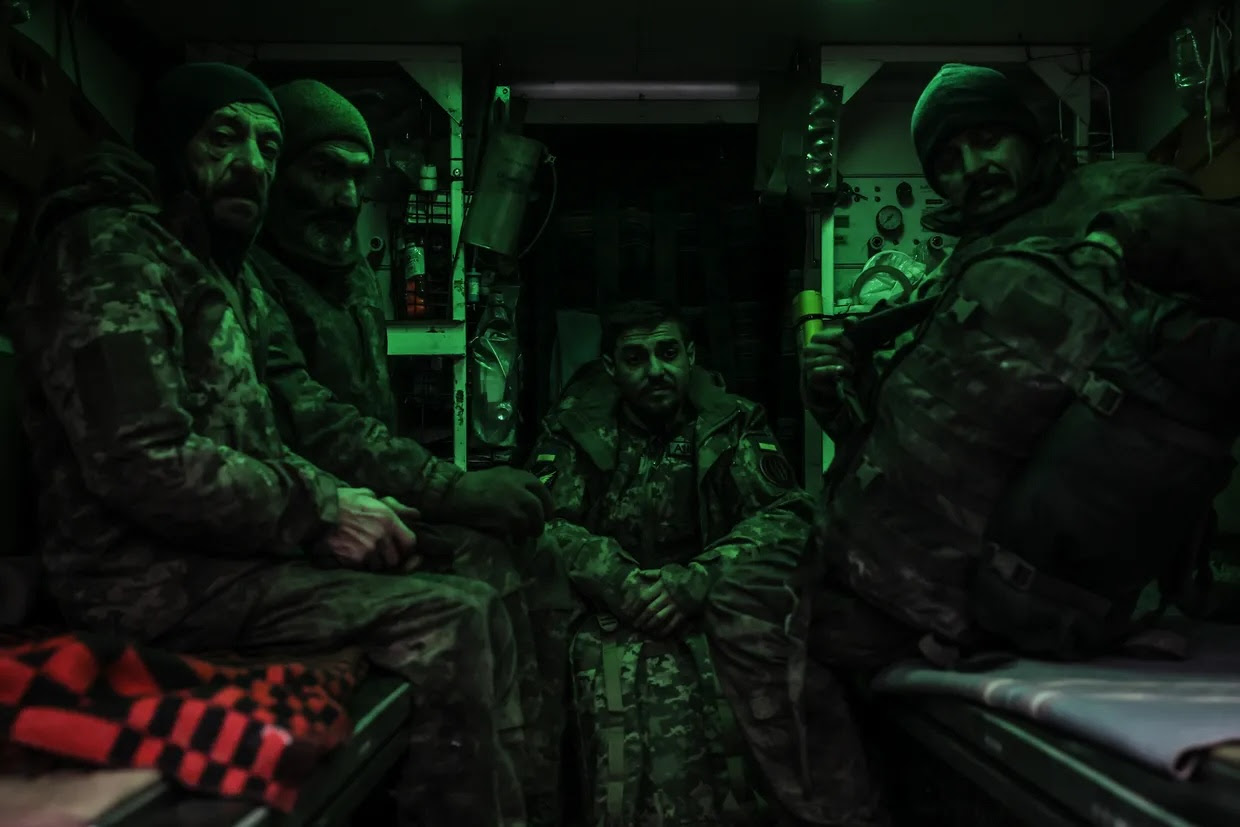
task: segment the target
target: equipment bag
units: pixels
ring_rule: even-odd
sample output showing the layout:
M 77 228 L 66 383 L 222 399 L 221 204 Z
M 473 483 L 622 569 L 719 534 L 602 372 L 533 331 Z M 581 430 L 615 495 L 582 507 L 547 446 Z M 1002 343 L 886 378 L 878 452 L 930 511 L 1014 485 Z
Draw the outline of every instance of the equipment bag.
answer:
M 1183 311 L 1186 303 L 1133 283 L 1113 255 L 1098 245 L 1035 238 L 1018 244 L 981 250 L 960 261 L 931 315 L 880 382 L 873 417 L 830 502 L 820 541 L 850 562 L 844 573 L 854 591 L 908 623 L 965 648 L 999 646 L 1030 655 L 1075 658 L 1113 648 L 1138 629 L 1131 617 L 1142 587 L 1196 562 L 1210 503 L 1230 475 L 1235 422 L 1154 365 L 1160 343 L 1158 320 Z M 1221 355 L 1202 353 L 1205 364 Z

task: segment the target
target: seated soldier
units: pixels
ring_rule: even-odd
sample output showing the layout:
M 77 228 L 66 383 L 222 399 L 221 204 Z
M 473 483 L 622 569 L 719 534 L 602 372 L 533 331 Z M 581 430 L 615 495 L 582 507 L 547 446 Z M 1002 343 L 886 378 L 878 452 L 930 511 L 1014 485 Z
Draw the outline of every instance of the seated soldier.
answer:
M 42 552 L 51 591 L 75 627 L 116 634 L 178 651 L 302 652 L 362 646 L 373 661 L 406 677 L 420 696 L 409 775 L 399 797 L 416 824 L 523 824 L 523 807 L 501 734 L 521 724 L 511 625 L 494 589 L 468 579 L 418 574 L 394 577 L 364 569 L 400 570 L 415 540 L 400 516 L 405 506 L 342 483 L 290 451 L 281 439 L 263 374 L 270 306 L 245 261 L 260 224 L 283 138 L 279 106 L 259 79 L 222 64 L 191 64 L 170 72 L 139 107 L 136 142 L 141 157 L 112 146 L 69 171 L 37 214 L 29 271 L 14 300 L 15 345 L 21 363 L 24 416 L 41 488 Z
M 356 240 L 361 204 L 360 187 L 370 170 L 375 146 L 364 118 L 348 100 L 320 82 L 300 79 L 272 91 L 284 117 L 284 145 L 262 234 L 250 260 L 280 306 L 271 315 L 272 345 L 268 354 L 268 381 L 282 435 L 294 451 L 340 478 L 417 507 L 424 521 L 415 525 L 421 571 L 446 571 L 479 579 L 500 590 L 514 627 L 526 730 L 538 721 L 543 682 L 537 672 L 528 607 L 508 539 L 539 535 L 549 507 L 546 491 L 529 472 L 507 466 L 467 473 L 436 457 L 415 441 L 396 435 L 397 407 L 387 367 L 387 330 L 378 280 Z M 527 790 L 556 775 L 558 769 L 529 759 L 544 752 L 538 733 L 526 731 L 529 750 L 520 766 Z
M 1077 165 L 1058 136 L 1045 134 L 1013 83 L 993 69 L 949 63 L 928 84 L 913 113 L 911 132 L 927 180 L 947 203 L 923 223 L 961 239 L 926 292 L 938 297 L 860 322 L 849 331 L 819 334 L 805 351 L 801 368 L 806 404 L 837 445 L 793 623 L 785 606 L 758 605 L 736 594 L 756 591 L 752 578 L 718 583 L 710 599 L 749 619 L 744 637 L 712 639 L 721 675 L 764 773 L 797 824 L 872 827 L 891 821 L 878 797 L 841 675 L 866 676 L 897 660 L 917 654 L 942 667 L 981 668 L 1001 653 L 1069 660 L 1122 650 L 1153 619 L 1135 612 L 1143 589 L 1156 579 L 1164 600 L 1189 598 L 1203 562 L 1211 503 L 1232 472 L 1240 392 L 1240 279 L 1236 272 L 1237 211 L 1204 199 L 1188 179 L 1172 168 L 1128 160 Z M 841 388 L 862 403 L 855 412 L 840 404 Z
M 719 693 L 701 627 L 703 605 L 712 583 L 728 565 L 759 565 L 768 553 L 796 558 L 808 538 L 811 508 L 756 404 L 725 392 L 718 379 L 694 364 L 694 346 L 686 326 L 672 309 L 637 301 L 617 308 L 605 318 L 602 359 L 581 369 L 547 419 L 531 463 L 550 490 L 557 509 L 545 536 L 555 543 L 586 613 L 573 631 L 570 647 L 572 694 L 583 764 L 587 824 L 605 818 L 632 825 L 755 824 L 757 806 L 746 783 L 727 705 Z

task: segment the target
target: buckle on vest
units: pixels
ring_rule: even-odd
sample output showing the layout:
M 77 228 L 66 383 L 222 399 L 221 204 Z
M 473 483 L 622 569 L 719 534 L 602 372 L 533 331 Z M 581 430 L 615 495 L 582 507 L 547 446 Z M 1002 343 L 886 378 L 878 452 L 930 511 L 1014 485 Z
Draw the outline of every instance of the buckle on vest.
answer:
M 1077 391 L 1081 398 L 1094 410 L 1104 416 L 1111 416 L 1118 410 L 1124 399 L 1124 391 L 1111 382 L 1101 378 L 1091 372 L 1085 376 Z
M 1037 570 L 1022 558 L 1014 554 L 992 546 L 991 551 L 991 565 L 1004 581 L 1014 588 L 1021 591 L 1029 591 L 1037 575 Z
M 605 633 L 610 633 L 615 631 L 619 626 L 619 622 L 616 617 L 608 613 L 598 613 L 597 620 L 601 630 Z

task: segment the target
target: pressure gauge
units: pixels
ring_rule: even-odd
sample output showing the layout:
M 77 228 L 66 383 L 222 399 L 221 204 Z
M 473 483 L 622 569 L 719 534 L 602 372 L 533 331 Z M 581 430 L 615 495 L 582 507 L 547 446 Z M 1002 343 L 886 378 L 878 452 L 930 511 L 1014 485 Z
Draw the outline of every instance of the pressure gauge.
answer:
M 884 235 L 889 236 L 897 234 L 903 229 L 904 223 L 903 214 L 899 207 L 892 205 L 881 207 L 876 216 L 877 230 Z

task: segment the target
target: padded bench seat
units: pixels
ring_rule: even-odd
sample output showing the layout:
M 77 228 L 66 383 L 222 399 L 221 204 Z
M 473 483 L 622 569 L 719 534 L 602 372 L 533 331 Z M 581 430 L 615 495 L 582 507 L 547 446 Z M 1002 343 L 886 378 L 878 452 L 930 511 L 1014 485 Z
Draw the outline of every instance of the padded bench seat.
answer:
M 412 713 L 412 694 L 405 680 L 372 672 L 360 685 L 347 706 L 354 722 L 354 735 L 344 746 L 330 754 L 305 784 L 295 813 L 286 816 L 251 802 L 213 798 L 190 794 L 150 770 L 104 770 L 57 774 L 53 777 L 0 779 L 0 800 L 9 801 L 5 784 L 27 796 L 56 796 L 60 800 L 54 808 L 41 809 L 41 820 L 30 824 L 64 827 L 91 825 L 95 827 L 212 827 L 275 825 L 320 825 L 324 827 L 348 822 L 349 815 L 377 788 L 408 746 L 407 726 Z M 91 802 L 112 801 L 121 800 L 100 814 L 98 809 L 90 810 Z M 0 807 L 0 826 L 7 823 Z
M 880 707 L 885 722 L 900 735 L 911 738 L 1003 808 L 1011 817 L 1004 823 L 1056 827 L 1103 824 L 1136 827 L 1230 827 L 1240 823 L 1240 746 L 1225 745 L 1215 749 L 1205 758 L 1191 780 L 1177 781 L 1115 754 L 1020 717 L 956 698 L 904 696 L 882 700 Z

